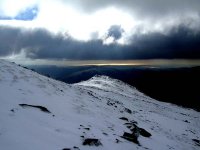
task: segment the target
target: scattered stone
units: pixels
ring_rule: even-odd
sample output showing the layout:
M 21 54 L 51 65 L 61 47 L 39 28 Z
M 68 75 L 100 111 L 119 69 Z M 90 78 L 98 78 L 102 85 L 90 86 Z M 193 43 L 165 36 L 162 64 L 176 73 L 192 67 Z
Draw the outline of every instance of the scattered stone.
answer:
M 82 136 L 79 137 L 84 138 L 83 134 Z
M 125 132 L 124 132 L 123 136 L 120 136 L 123 138 L 134 143 L 138 144 L 139 146 L 138 136 L 137 136 L 134 134 L 129 133 Z
M 51 113 L 48 109 L 42 106 L 35 105 L 23 104 L 18 104 L 22 107 L 25 108 L 26 107 L 30 107 L 37 108 L 44 112 L 49 113 Z
M 124 117 L 120 117 L 119 119 L 123 120 L 128 121 L 128 118 Z
M 99 146 L 102 145 L 102 144 L 99 139 L 89 138 L 88 138 L 83 141 L 83 145 L 95 146 Z
M 69 148 L 64 148 L 61 150 L 72 150 Z
M 139 134 L 145 137 L 149 137 L 152 136 L 149 132 L 142 128 L 139 128 Z

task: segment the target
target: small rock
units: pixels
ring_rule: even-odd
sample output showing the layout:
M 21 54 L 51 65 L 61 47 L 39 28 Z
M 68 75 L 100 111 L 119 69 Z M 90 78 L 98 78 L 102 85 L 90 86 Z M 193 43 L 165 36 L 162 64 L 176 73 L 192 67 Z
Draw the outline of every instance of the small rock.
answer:
M 128 118 L 124 117 L 120 117 L 119 119 L 123 120 L 128 121 Z
M 72 148 L 80 150 L 79 147 L 75 146 Z
M 139 137 L 134 134 L 129 133 L 125 132 L 124 132 L 123 136 L 120 136 L 123 138 L 129 141 L 133 142 L 137 144 L 139 144 L 138 138 Z
M 129 121 L 133 124 L 137 124 L 137 122 L 133 120 Z
M 90 128 L 83 128 L 86 130 L 90 130 Z
M 18 104 L 22 107 L 25 108 L 26 107 L 30 107 L 37 108 L 44 112 L 48 113 L 52 113 L 45 107 L 36 105 L 22 104 Z
M 126 108 L 124 108 L 124 111 L 130 114 L 132 114 L 132 111 L 130 109 Z
M 192 139 L 198 147 L 199 145 L 200 147 L 200 140 L 194 139 Z
M 122 142 L 118 139 L 116 139 L 116 143 Z
M 108 134 L 104 132 L 102 133 L 107 136 Z
M 132 133 L 135 137 L 139 137 L 140 134 L 138 126 L 135 125 L 134 124 L 130 130 L 132 131 Z
M 127 128 L 131 129 L 132 127 L 133 126 L 129 126 L 128 124 Z
M 15 112 L 14 109 L 9 110 L 12 112 Z
M 187 120 L 186 120 L 183 122 L 189 123 L 191 123 Z
M 139 128 L 139 131 L 140 135 L 145 136 L 143 137 L 148 137 L 152 136 L 149 132 L 142 128 Z
M 99 139 L 89 138 L 88 138 L 83 141 L 83 145 L 95 146 L 99 146 L 102 145 L 102 144 Z

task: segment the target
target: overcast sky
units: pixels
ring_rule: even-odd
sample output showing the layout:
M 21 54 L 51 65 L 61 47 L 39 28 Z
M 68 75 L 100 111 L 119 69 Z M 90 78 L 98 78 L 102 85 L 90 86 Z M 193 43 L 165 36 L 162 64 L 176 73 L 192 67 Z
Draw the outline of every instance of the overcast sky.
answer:
M 35 60 L 39 59 L 52 60 L 121 60 L 146 59 L 200 59 L 200 0 L 14 0 L 0 0 L 0 57 L 14 59 L 30 59 Z

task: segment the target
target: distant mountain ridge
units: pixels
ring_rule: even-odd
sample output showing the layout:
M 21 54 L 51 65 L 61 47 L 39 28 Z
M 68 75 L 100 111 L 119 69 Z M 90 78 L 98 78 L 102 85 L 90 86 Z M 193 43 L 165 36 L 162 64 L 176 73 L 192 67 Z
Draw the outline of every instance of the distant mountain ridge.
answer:
M 200 95 L 199 88 L 197 88 L 200 84 L 200 67 L 185 67 L 181 68 L 177 67 L 176 68 L 170 67 L 159 67 L 137 66 L 93 66 L 71 67 L 60 67 L 50 66 L 36 67 L 33 66 L 29 68 L 34 68 L 37 72 L 48 75 L 56 79 L 63 81 L 67 83 L 75 83 L 86 80 L 96 75 L 104 75 L 121 80 L 127 83 L 136 87 L 137 89 L 151 97 L 162 101 L 174 103 L 186 107 L 193 108 L 200 111 L 200 105 L 196 105 L 200 102 Z

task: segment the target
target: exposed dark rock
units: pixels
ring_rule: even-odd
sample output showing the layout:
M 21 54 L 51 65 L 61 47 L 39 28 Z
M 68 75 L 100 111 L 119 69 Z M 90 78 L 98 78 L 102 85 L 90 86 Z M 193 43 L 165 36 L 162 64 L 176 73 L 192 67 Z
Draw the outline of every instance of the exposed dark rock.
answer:
M 131 129 L 132 127 L 133 126 L 129 126 L 128 124 L 127 128 Z
M 83 145 L 95 146 L 99 146 L 102 145 L 102 144 L 99 139 L 89 138 L 88 138 L 83 141 Z
M 116 139 L 116 143 L 122 142 L 118 139 Z
M 142 128 L 139 128 L 139 134 L 145 137 L 149 137 L 152 136 L 149 132 Z
M 79 137 L 84 138 L 83 134 L 82 136 Z
M 72 148 L 80 150 L 79 147 L 75 146 Z
M 69 148 L 64 148 L 61 150 L 72 150 Z
M 44 112 L 48 113 L 52 113 L 45 107 L 36 105 L 22 104 L 18 104 L 22 107 L 25 108 L 26 107 L 30 107 L 37 108 Z
M 130 109 L 126 108 L 124 108 L 124 111 L 130 114 L 132 114 L 132 111 Z
M 187 114 L 183 113 L 179 113 L 185 116 L 187 116 Z
M 12 112 L 15 112 L 14 109 L 9 110 Z
M 116 105 L 115 104 L 115 102 L 111 103 L 113 102 L 107 101 L 107 105 L 110 106 Z
M 133 120 L 129 121 L 133 124 L 137 124 L 137 122 Z
M 134 124 L 130 130 L 132 131 L 132 133 L 135 137 L 139 137 L 140 133 L 138 126 L 135 125 Z
M 123 120 L 128 121 L 128 118 L 124 117 L 120 117 L 119 119 Z
M 199 145 L 200 147 L 200 140 L 194 139 L 192 139 L 198 147 Z
M 120 136 L 123 138 L 129 141 L 133 142 L 137 144 L 139 144 L 138 138 L 139 137 L 134 134 L 129 133 L 125 132 L 124 132 L 123 136 Z
M 86 92 L 91 96 L 99 100 L 102 100 L 100 98 L 94 95 L 95 94 L 97 93 L 94 93 L 91 91 Z
M 126 122 L 128 123 L 124 123 L 124 125 L 129 126 L 136 126 L 137 122 Z
M 187 120 L 186 120 L 183 122 L 189 123 L 191 123 Z
M 102 133 L 107 136 L 108 134 L 104 132 Z

